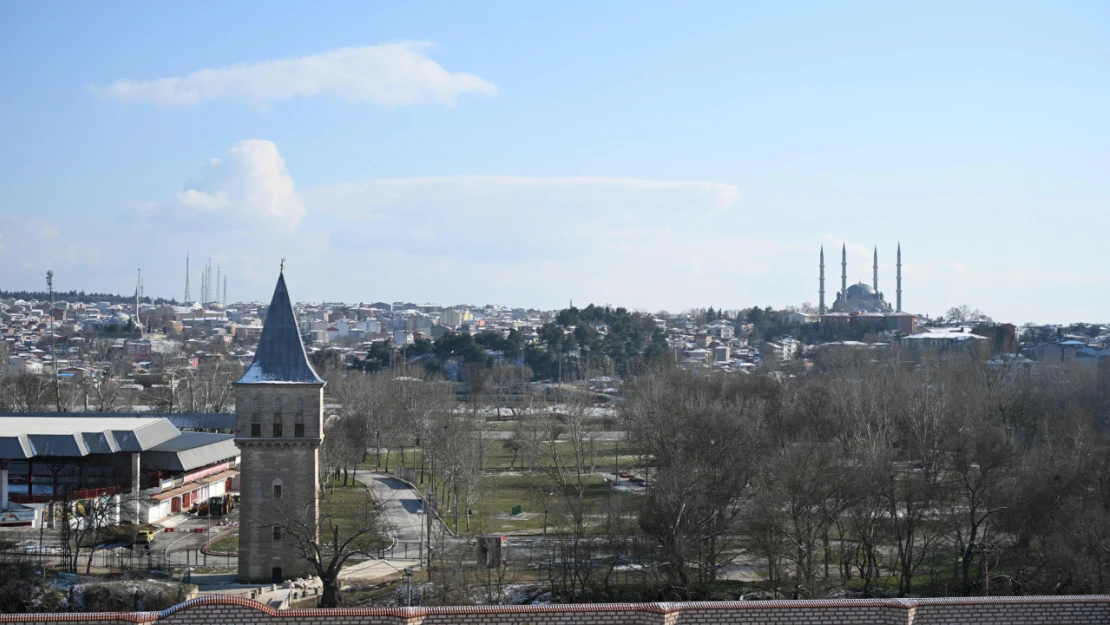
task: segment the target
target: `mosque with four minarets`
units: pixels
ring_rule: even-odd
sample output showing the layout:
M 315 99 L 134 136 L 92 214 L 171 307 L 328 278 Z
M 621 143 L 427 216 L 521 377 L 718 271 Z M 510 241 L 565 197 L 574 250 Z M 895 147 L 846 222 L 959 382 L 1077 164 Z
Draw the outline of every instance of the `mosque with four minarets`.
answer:
M 819 272 L 819 313 L 822 326 L 865 326 L 874 330 L 885 329 L 897 330 L 908 334 L 916 331 L 916 317 L 902 311 L 902 274 L 901 249 L 899 243 L 896 255 L 896 299 L 893 305 L 885 299 L 885 295 L 879 288 L 879 266 L 877 245 L 874 252 L 873 279 L 871 286 L 862 281 L 848 286 L 846 246 L 842 245 L 842 261 L 841 290 L 837 293 L 831 306 L 826 307 L 825 284 L 825 267 L 823 246 L 820 251 Z

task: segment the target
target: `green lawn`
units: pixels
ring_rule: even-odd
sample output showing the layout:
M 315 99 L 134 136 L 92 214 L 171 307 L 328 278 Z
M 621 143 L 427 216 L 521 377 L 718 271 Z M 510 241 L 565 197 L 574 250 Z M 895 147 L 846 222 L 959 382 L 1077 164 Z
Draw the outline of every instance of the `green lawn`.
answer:
M 619 451 L 619 467 L 623 471 L 631 467 L 640 467 L 645 459 L 636 454 L 629 444 L 610 441 L 598 441 L 594 447 L 594 463 L 599 471 L 612 470 L 618 460 L 617 455 Z M 515 469 L 533 466 L 522 452 L 518 452 L 515 457 L 508 441 L 496 440 L 485 440 L 483 458 L 485 469 Z M 395 473 L 394 467 L 402 462 L 400 450 L 393 450 L 389 453 L 373 453 L 368 454 L 367 461 L 359 465 L 359 469 L 384 470 L 387 465 L 391 474 Z M 423 453 L 422 449 L 405 448 L 403 466 L 419 468 Z M 570 445 L 565 440 L 557 443 L 560 449 L 569 451 Z M 551 466 L 551 462 L 544 462 L 539 466 Z
M 485 477 L 483 484 L 483 496 L 473 508 L 475 512 L 470 521 L 470 533 L 494 533 L 524 530 L 539 530 L 543 528 L 545 499 L 549 513 L 548 518 L 549 526 L 554 526 L 560 510 L 564 510 L 564 500 L 549 488 L 543 488 L 543 478 L 538 475 L 508 475 L 490 474 Z M 587 514 L 592 516 L 589 525 L 600 525 L 606 510 L 610 491 L 608 483 L 599 476 L 591 476 L 586 480 L 587 488 L 585 495 Z M 454 531 L 466 531 L 466 522 L 461 502 L 458 528 L 455 524 L 454 509 L 440 508 L 441 519 Z M 616 491 L 612 493 L 625 507 L 639 505 L 639 496 Z M 518 516 L 511 514 L 513 507 L 520 505 L 522 513 Z
M 593 446 L 594 463 L 599 471 L 612 470 L 618 460 L 617 455 L 619 451 L 619 466 L 622 471 L 634 466 L 640 466 L 644 460 L 636 454 L 630 444 L 611 441 L 599 441 Z M 485 441 L 485 450 L 484 459 L 486 469 L 530 467 L 532 463 L 520 453 L 514 457 L 510 441 L 494 440 Z M 556 443 L 561 453 L 570 451 L 570 443 L 563 441 Z M 537 466 L 553 466 L 552 462 L 546 460 Z M 545 456 L 550 452 L 544 449 Z
M 339 526 L 340 541 L 364 528 L 374 528 L 374 516 L 372 508 L 373 501 L 368 490 L 361 484 L 352 480 L 344 487 L 341 479 L 327 484 L 320 498 L 321 532 L 321 540 L 325 539 L 323 535 L 332 525 Z M 376 531 L 358 540 L 360 548 L 369 549 L 381 542 L 382 538 Z
M 213 552 L 228 553 L 238 553 L 239 543 L 239 535 L 237 530 L 227 535 L 221 537 L 211 543 L 209 550 Z

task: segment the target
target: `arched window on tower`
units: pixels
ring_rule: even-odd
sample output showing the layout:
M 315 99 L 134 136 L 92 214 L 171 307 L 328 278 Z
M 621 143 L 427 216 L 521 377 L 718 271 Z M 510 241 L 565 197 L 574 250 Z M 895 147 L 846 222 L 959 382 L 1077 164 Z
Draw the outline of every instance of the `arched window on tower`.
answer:
M 305 437 L 304 418 L 304 404 L 303 399 L 298 398 L 296 401 L 296 407 L 294 423 L 294 437 Z
M 272 429 L 273 430 L 272 435 L 275 438 L 279 438 L 283 436 L 282 402 L 281 396 L 274 399 L 274 419 Z
M 259 397 L 255 396 L 252 400 L 252 404 L 250 428 L 250 437 L 261 437 L 261 431 L 262 427 L 261 418 L 261 402 Z
M 283 483 L 281 479 L 277 478 L 272 481 L 272 493 L 273 499 L 282 499 L 282 491 Z

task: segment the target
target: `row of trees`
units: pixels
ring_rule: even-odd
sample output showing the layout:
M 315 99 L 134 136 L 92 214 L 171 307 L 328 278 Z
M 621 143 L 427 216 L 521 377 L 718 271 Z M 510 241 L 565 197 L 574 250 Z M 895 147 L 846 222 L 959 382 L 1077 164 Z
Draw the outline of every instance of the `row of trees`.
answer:
M 634 382 L 624 412 L 634 440 L 655 465 L 656 475 L 641 512 L 640 527 L 657 541 L 668 585 L 684 596 L 697 596 L 726 564 L 737 559 L 761 562 L 772 585 L 793 597 L 822 596 L 854 577 L 863 579 L 862 592 L 961 594 L 979 592 L 980 564 L 990 564 L 1005 582 L 1004 593 L 1096 593 L 1110 590 L 1110 379 L 1084 371 L 1042 371 L 1035 375 L 960 356 L 932 360 L 911 368 L 892 357 L 876 361 L 846 354 L 812 375 L 775 381 L 769 378 L 705 377 L 674 370 L 659 370 Z
M 121 357 L 100 363 L 99 368 L 78 376 L 55 380 L 52 370 L 48 369 L 41 374 L 36 374 L 0 369 L 0 411 L 34 412 L 53 411 L 130 412 L 141 406 L 157 412 L 192 413 L 226 413 L 234 410 L 234 395 L 232 385 L 242 374 L 242 367 L 236 361 L 208 360 L 195 369 L 183 366 L 164 370 L 162 384 L 138 385 L 135 380 L 123 377 L 132 364 Z
M 504 443 L 528 470 L 534 507 L 545 511 L 547 578 L 557 599 L 613 598 L 623 591 L 615 582 L 619 563 L 637 562 L 641 598 L 684 599 L 713 596 L 718 579 L 733 566 L 760 570 L 773 596 L 816 597 L 839 593 L 848 585 L 866 595 L 981 594 L 986 567 L 994 571 L 993 593 L 1100 593 L 1110 589 L 1110 374 L 1083 369 L 1020 369 L 991 365 L 971 355 L 953 354 L 913 364 L 898 361 L 896 353 L 827 353 L 811 373 L 794 377 L 691 373 L 662 363 L 629 382 L 618 415 L 628 435 L 627 448 L 650 483 L 643 500 L 596 496 L 601 476 L 612 471 L 598 463 L 601 425 L 586 403 L 572 402 L 521 413 L 515 436 Z M 399 450 L 406 466 L 427 473 L 428 487 L 463 534 L 471 530 L 469 511 L 489 492 L 476 407 L 494 404 L 491 396 L 460 406 L 445 384 L 434 379 L 350 373 L 328 385 L 344 412 L 330 424 L 325 456 L 332 467 L 354 467 L 376 448 Z M 419 463 L 405 448 L 416 443 L 423 449 Z

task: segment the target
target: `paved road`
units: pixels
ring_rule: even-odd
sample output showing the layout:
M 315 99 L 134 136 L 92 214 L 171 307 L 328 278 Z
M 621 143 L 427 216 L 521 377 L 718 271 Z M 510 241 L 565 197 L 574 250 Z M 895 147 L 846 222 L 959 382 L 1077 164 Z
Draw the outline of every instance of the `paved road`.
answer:
M 227 517 L 220 518 L 196 517 L 188 517 L 174 525 L 173 532 L 159 532 L 153 547 L 156 554 L 164 549 L 173 565 L 193 564 L 202 566 L 207 562 L 208 566 L 237 567 L 236 557 L 220 557 L 198 553 L 203 544 L 229 527 L 219 525 L 221 520 L 229 520 L 237 526 L 239 514 L 238 507 Z M 193 532 L 192 529 L 204 529 L 204 532 Z
M 358 481 L 369 487 L 376 500 L 382 503 L 383 518 L 393 538 L 399 542 L 419 542 L 423 534 L 423 525 L 422 502 L 420 494 L 403 481 L 386 475 L 374 473 L 362 473 L 355 476 Z

